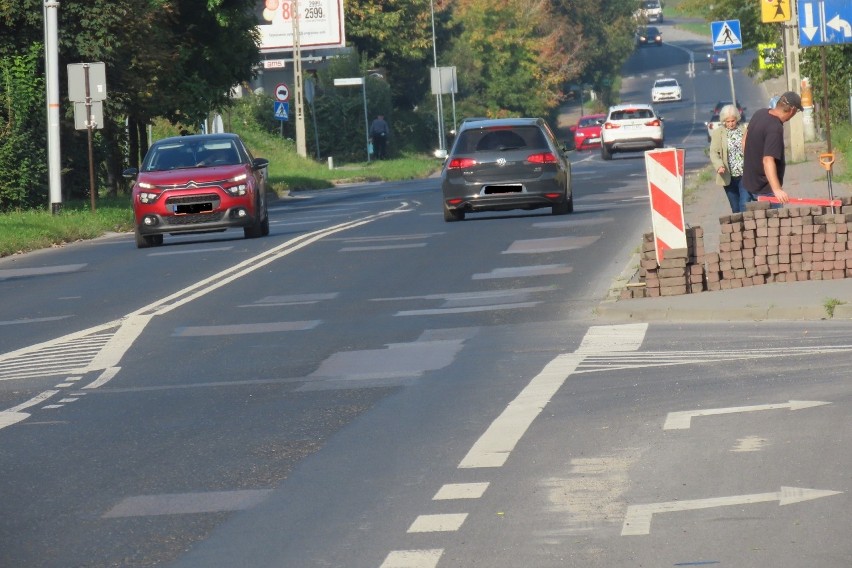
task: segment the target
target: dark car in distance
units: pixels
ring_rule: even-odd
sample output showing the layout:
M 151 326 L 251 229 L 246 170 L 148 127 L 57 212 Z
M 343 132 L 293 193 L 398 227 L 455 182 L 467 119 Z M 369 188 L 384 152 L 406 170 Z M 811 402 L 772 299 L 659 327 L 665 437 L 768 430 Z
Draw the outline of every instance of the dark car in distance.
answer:
M 558 142 L 546 122 L 539 118 L 509 118 L 473 121 L 462 125 L 442 170 L 443 219 L 448 222 L 464 220 L 466 213 L 487 211 L 530 210 L 548 207 L 557 215 L 573 212 L 573 198 L 570 162 L 565 153 L 565 146 Z
M 709 65 L 712 70 L 721 69 L 728 69 L 728 54 L 724 51 L 721 52 L 715 52 L 711 54 L 708 54 Z M 731 63 L 733 62 L 731 59 Z
M 637 30 L 636 35 L 636 43 L 639 47 L 651 45 L 661 46 L 663 42 L 662 39 L 662 34 L 660 30 L 653 26 L 647 26 Z
M 171 137 L 160 140 L 151 145 L 139 169 L 129 168 L 123 172 L 124 177 L 133 180 L 132 200 L 137 248 L 144 248 L 161 245 L 165 234 L 220 232 L 232 228 L 243 228 L 245 238 L 255 238 L 269 234 L 269 222 L 266 197 L 266 169 L 269 163 L 267 159 L 254 157 L 237 134 L 219 133 Z

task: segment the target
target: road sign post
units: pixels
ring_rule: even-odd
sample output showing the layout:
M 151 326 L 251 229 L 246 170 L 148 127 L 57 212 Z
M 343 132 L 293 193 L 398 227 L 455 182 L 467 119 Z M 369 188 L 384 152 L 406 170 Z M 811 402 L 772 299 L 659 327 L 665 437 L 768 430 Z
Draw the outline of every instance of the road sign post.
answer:
M 711 22 L 711 36 L 714 51 L 728 51 L 738 49 L 742 49 L 743 43 L 740 22 L 739 20 L 728 20 L 726 21 L 717 21 Z M 734 86 L 732 64 L 732 57 L 728 56 L 728 62 L 729 80 L 731 92 L 731 100 L 735 102 L 737 100 Z

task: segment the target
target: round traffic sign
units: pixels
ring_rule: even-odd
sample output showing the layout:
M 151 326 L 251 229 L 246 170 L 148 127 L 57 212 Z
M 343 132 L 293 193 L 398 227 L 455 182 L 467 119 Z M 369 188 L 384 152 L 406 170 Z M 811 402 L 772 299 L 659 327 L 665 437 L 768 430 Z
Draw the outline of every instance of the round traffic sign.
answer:
M 276 86 L 275 93 L 276 98 L 278 101 L 285 102 L 289 100 L 289 93 L 290 95 L 289 89 L 286 84 L 281 83 Z

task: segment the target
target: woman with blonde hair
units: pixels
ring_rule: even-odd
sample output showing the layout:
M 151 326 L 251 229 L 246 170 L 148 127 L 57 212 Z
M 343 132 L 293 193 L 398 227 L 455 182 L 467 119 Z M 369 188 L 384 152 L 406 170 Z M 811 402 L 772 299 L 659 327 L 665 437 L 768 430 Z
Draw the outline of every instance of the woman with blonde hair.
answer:
M 711 133 L 709 156 L 716 173 L 716 184 L 723 187 L 733 213 L 740 212 L 740 183 L 743 173 L 744 156 L 743 151 L 743 142 L 745 130 L 745 125 L 740 124 L 740 113 L 735 105 L 731 104 L 723 106 L 719 113 L 721 127 L 714 129 Z

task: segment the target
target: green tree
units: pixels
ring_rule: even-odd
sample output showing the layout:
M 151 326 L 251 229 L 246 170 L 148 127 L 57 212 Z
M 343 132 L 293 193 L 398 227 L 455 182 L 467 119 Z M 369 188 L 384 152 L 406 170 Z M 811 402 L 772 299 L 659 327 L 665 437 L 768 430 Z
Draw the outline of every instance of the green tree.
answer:
M 452 60 L 462 72 L 458 74 L 463 97 L 477 102 L 482 114 L 495 117 L 504 116 L 548 116 L 561 100 L 562 94 L 561 88 L 569 74 L 565 65 L 568 55 L 561 40 L 564 23 L 552 9 L 550 2 L 539 0 L 532 2 L 521 0 L 458 0 L 454 6 L 453 19 L 460 32 L 454 43 Z
M 47 169 L 46 146 L 41 138 L 32 134 L 46 131 L 46 115 L 43 102 L 45 88 L 44 81 L 38 71 L 38 61 L 42 46 L 37 42 L 24 54 L 16 56 L 0 56 L 0 146 L 0 211 L 34 206 L 47 195 L 46 173 Z
M 574 61 L 578 71 L 577 75 L 581 83 L 592 85 L 595 91 L 602 93 L 604 105 L 615 102 L 609 89 L 613 84 L 613 80 L 633 50 L 633 34 L 635 26 L 633 15 L 636 5 L 622 0 L 556 0 L 556 10 L 562 14 L 571 25 L 567 32 L 575 36 L 578 44 Z

